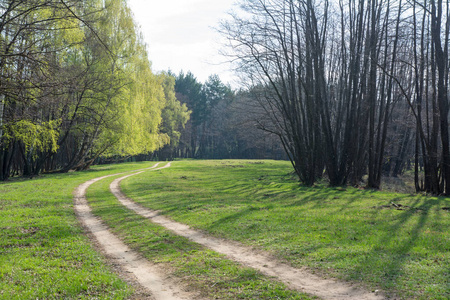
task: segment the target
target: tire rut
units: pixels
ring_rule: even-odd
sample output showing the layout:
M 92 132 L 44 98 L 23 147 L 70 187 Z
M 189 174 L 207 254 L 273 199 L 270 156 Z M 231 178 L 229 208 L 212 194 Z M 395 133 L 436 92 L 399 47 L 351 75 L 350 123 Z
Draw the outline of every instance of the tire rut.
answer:
M 196 296 L 184 291 L 160 269 L 124 244 L 118 237 L 114 235 L 102 221 L 93 215 L 86 198 L 86 192 L 89 186 L 102 179 L 130 172 L 123 172 L 100 177 L 90 180 L 78 186 L 74 193 L 74 209 L 79 219 L 85 228 L 94 236 L 102 250 L 109 256 L 113 258 L 115 263 L 119 265 L 124 271 L 134 275 L 136 280 L 140 284 L 152 294 L 152 299 L 157 300 L 184 300 L 199 299 Z M 141 169 L 139 173 L 149 170 L 157 170 L 162 168 L 156 168 L 158 164 L 146 169 Z

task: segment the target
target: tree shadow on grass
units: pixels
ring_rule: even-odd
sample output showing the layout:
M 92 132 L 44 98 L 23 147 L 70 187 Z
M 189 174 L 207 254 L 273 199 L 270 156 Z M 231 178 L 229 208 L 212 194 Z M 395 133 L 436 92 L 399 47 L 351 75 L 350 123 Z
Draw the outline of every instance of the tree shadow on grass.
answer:
M 215 221 L 210 225 L 208 226 L 207 230 L 214 230 L 214 229 L 222 226 L 225 224 L 233 223 L 237 221 L 247 217 L 249 215 L 255 210 L 250 207 L 245 207 L 245 208 L 235 213 L 229 215 L 225 217 L 219 219 Z
M 303 188 L 303 191 L 308 193 L 307 195 L 296 201 L 285 205 L 287 207 L 298 207 L 310 205 L 312 204 L 312 209 L 318 209 L 331 206 L 329 205 L 339 206 L 340 210 L 344 210 L 352 204 L 357 201 L 361 199 L 362 194 L 353 193 L 350 197 L 346 191 L 345 198 L 342 198 L 342 193 L 336 190 L 329 188 L 321 189 L 323 188 Z
M 345 223 L 339 224 L 339 219 L 325 224 L 336 226 L 335 228 L 323 228 L 324 234 L 332 234 L 332 231 L 343 229 L 344 233 L 337 237 L 337 245 L 323 245 L 327 253 L 331 252 L 334 247 L 338 246 L 334 259 L 330 257 L 330 262 L 349 261 L 355 265 L 345 267 L 344 277 L 351 280 L 371 282 L 388 290 L 397 288 L 407 290 L 412 281 L 422 289 L 426 288 L 427 283 L 422 283 L 423 278 L 429 279 L 433 277 L 434 268 L 428 268 L 417 277 L 405 272 L 405 268 L 412 268 L 414 263 L 423 263 L 433 255 L 442 253 L 442 249 L 434 249 L 432 243 L 435 236 L 422 235 L 426 228 L 445 220 L 446 211 L 441 209 L 449 204 L 448 198 L 433 198 L 411 197 L 407 195 L 400 195 L 394 199 L 389 195 L 378 197 L 367 203 L 371 205 L 378 202 L 389 204 L 387 210 L 398 210 L 392 203 L 400 203 L 398 215 L 386 213 L 386 208 L 357 206 L 357 202 L 363 197 L 371 197 L 377 191 L 360 191 L 356 190 L 350 195 L 346 194 L 342 199 L 334 199 L 340 194 L 332 189 L 319 190 L 315 191 L 311 188 L 305 190 L 308 194 L 297 201 L 285 205 L 286 208 L 303 207 L 317 211 L 323 210 L 323 219 L 347 213 L 347 218 L 352 218 L 350 214 L 362 212 L 362 217 L 355 217 L 356 224 Z M 358 238 L 368 236 L 369 242 L 353 240 L 349 232 L 354 230 Z M 396 217 L 393 221 L 389 220 L 383 225 L 383 217 Z M 330 210 L 330 206 L 336 206 L 335 210 Z M 411 293 L 416 295 L 422 291 Z M 354 254 L 355 258 L 347 257 Z M 375 274 L 370 274 L 371 268 Z M 347 249 L 342 251 L 342 247 Z M 450 293 L 449 288 L 446 293 Z M 323 247 L 314 247 L 320 249 Z M 296 258 L 292 256 L 291 260 Z
M 274 203 L 274 207 L 283 207 L 290 211 L 296 207 L 302 207 L 306 209 L 322 210 L 325 218 L 345 213 L 349 209 L 355 209 L 355 213 L 362 211 L 366 214 L 357 221 L 358 225 L 352 224 L 347 225 L 347 231 L 335 239 L 340 239 L 338 247 L 348 247 L 348 251 L 336 250 L 335 262 L 350 261 L 355 264 L 347 267 L 343 274 L 345 278 L 358 281 L 372 282 L 370 284 L 379 286 L 386 290 L 394 290 L 406 291 L 411 281 L 416 281 L 414 285 L 420 285 L 419 289 L 425 289 L 427 283 L 419 282 L 426 276 L 433 276 L 432 274 L 415 277 L 405 271 L 407 269 L 430 258 L 428 252 L 433 253 L 441 250 L 433 250 L 432 245 L 426 246 L 426 240 L 433 240 L 423 234 L 424 230 L 433 222 L 438 223 L 447 218 L 448 213 L 440 209 L 444 206 L 450 206 L 447 198 L 423 198 L 418 196 L 400 195 L 396 197 L 388 194 L 384 196 L 377 191 L 348 189 L 344 192 L 338 189 L 309 187 L 288 188 L 278 192 L 276 185 L 283 182 L 276 182 L 272 189 L 269 182 L 260 182 L 254 177 L 255 184 L 249 186 L 248 181 L 242 182 L 229 181 L 225 182 L 219 180 L 215 183 L 208 182 L 209 188 L 218 190 L 225 195 L 236 194 L 236 203 L 241 203 L 242 207 L 237 211 L 215 220 L 205 229 L 215 231 L 232 226 L 237 230 L 246 231 L 247 227 L 239 227 L 240 221 L 249 221 L 245 225 L 258 222 L 252 215 L 255 210 L 262 209 L 272 209 L 263 205 Z M 302 256 L 320 252 L 322 249 L 332 251 L 333 245 L 319 242 L 299 248 L 300 253 L 295 253 L 296 248 L 282 245 L 282 236 L 276 236 L 279 246 L 274 248 L 279 254 L 293 261 L 301 261 Z M 181 201 L 172 201 L 166 213 L 186 208 L 189 204 L 196 208 L 208 202 L 194 198 Z M 407 207 L 402 211 L 386 213 L 386 210 L 397 210 L 394 206 L 382 209 L 375 206 L 379 203 L 388 206 L 392 203 L 401 203 Z M 276 204 L 274 198 L 281 194 L 302 198 L 293 201 L 291 197 Z M 367 207 L 357 207 L 358 202 L 376 195 L 380 195 L 368 202 Z M 366 235 L 370 241 L 351 240 L 353 234 L 362 240 Z M 256 239 L 260 233 L 244 235 Z M 394 218 L 381 224 L 383 218 Z M 335 224 L 333 230 L 338 229 L 341 224 Z M 354 255 L 354 260 L 348 259 L 347 255 Z M 231 204 L 232 199 L 223 204 L 226 206 Z M 412 291 L 410 295 L 416 295 L 421 292 Z M 255 195 L 245 200 L 244 195 Z M 320 227 L 318 231 L 327 229 Z M 332 263 L 334 258 L 329 258 Z M 324 212 L 330 208 L 336 208 Z M 261 203 L 255 204 L 256 200 Z
M 408 205 L 412 208 L 403 211 L 397 217 L 397 221 L 387 227 L 373 246 L 370 251 L 364 255 L 357 265 L 349 267 L 348 279 L 360 279 L 368 276 L 385 290 L 392 290 L 394 294 L 396 290 L 409 291 L 408 287 L 408 281 L 413 282 L 417 289 L 419 285 L 420 292 L 411 291 L 412 295 L 406 295 L 407 298 L 422 292 L 427 284 L 422 281 L 424 276 L 430 278 L 434 277 L 431 267 L 428 271 L 416 270 L 423 273 L 421 277 L 408 278 L 405 268 L 411 268 L 411 263 L 420 263 L 425 260 L 430 258 L 433 245 L 425 244 L 420 244 L 421 234 L 430 222 L 430 216 L 431 210 L 437 209 L 436 216 L 440 215 L 439 208 L 444 201 L 441 199 L 432 200 L 424 202 L 423 199 L 417 198 Z M 368 274 L 367 270 L 374 269 L 375 274 Z M 396 198 L 392 201 L 405 200 L 401 198 Z M 373 215 L 379 214 L 375 209 Z M 409 226 L 408 223 L 414 223 Z

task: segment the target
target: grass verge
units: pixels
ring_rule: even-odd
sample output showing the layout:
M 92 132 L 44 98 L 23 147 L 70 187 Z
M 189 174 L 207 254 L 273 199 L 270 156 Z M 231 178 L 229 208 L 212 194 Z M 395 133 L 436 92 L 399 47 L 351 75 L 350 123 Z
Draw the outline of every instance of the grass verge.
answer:
M 113 273 L 99 254 L 92 248 L 91 244 L 81 228 L 73 210 L 73 191 L 80 184 L 95 177 L 147 167 L 155 163 L 141 163 L 97 166 L 88 171 L 65 174 L 56 174 L 41 176 L 31 180 L 15 179 L 0 183 L 0 299 L 124 299 L 133 296 L 133 290 Z
M 102 219 L 110 228 L 116 234 L 127 244 L 149 260 L 162 266 L 180 280 L 185 289 L 208 299 L 311 299 L 315 298 L 288 289 L 282 284 L 274 281 L 264 276 L 252 269 L 243 267 L 219 254 L 204 248 L 182 237 L 178 236 L 125 208 L 121 205 L 109 191 L 109 185 L 114 178 L 109 178 L 94 184 L 88 189 L 87 197 L 94 214 Z M 161 175 L 161 171 L 151 171 L 157 176 Z
M 219 237 L 235 240 L 267 250 L 295 266 L 307 266 L 316 272 L 363 284 L 372 290 L 381 289 L 391 296 L 406 299 L 450 299 L 450 217 L 448 209 L 450 202 L 449 198 L 404 194 L 398 194 L 351 188 L 330 188 L 325 186 L 303 187 L 290 176 L 291 168 L 287 162 L 267 161 L 225 161 L 182 161 L 173 163 L 171 168 L 156 172 L 147 172 L 127 179 L 121 184 L 125 193 L 144 206 L 161 211 L 175 220 L 205 231 Z

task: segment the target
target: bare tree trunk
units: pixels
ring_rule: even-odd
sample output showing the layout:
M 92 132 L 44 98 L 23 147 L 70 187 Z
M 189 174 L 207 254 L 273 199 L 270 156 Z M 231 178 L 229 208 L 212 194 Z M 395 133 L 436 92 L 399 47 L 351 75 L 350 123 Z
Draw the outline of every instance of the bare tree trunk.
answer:
M 449 110 L 447 90 L 448 74 L 448 59 L 447 44 L 443 50 L 441 36 L 441 30 L 443 10 L 443 5 L 442 0 L 437 0 L 437 7 L 434 0 L 431 0 L 432 11 L 431 12 L 432 24 L 431 26 L 432 38 L 434 46 L 434 54 L 438 71 L 437 94 L 437 100 L 439 108 L 440 127 L 441 131 L 442 155 L 443 162 L 442 163 L 442 177 L 444 186 L 443 191 L 445 194 L 450 195 L 450 152 L 448 123 L 448 114 Z
M 5 98 L 4 94 L 0 95 L 0 147 L 1 147 L 3 143 L 2 144 L 3 132 L 3 122 L 4 110 L 5 102 L 4 104 Z
M 375 140 L 375 115 L 377 96 L 377 67 L 378 63 L 377 46 L 378 37 L 377 36 L 377 13 L 376 0 L 371 0 L 370 16 L 370 31 L 368 45 L 369 50 L 368 51 L 369 68 L 368 95 L 369 116 L 368 149 L 368 154 L 369 158 L 368 165 L 368 180 L 367 187 L 378 189 L 380 184 L 376 182 L 376 168 L 375 147 L 376 149 Z

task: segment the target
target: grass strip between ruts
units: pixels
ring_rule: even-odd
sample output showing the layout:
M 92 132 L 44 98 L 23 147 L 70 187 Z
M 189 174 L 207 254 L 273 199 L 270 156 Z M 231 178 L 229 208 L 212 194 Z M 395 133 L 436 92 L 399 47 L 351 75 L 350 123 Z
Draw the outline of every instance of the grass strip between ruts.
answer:
M 191 242 L 185 238 L 178 236 L 125 208 L 117 200 L 109 191 L 109 185 L 113 178 L 108 178 L 92 185 L 88 190 L 87 197 L 94 214 L 102 219 L 106 225 L 128 245 L 152 262 L 163 265 L 165 269 L 170 270 L 172 276 L 178 277 L 186 290 L 196 293 L 203 297 L 214 299 L 313 299 L 313 297 L 289 290 L 282 284 L 264 276 L 252 269 L 243 267 L 236 263 L 227 259 L 222 255 Z M 158 176 L 159 171 L 153 171 Z

